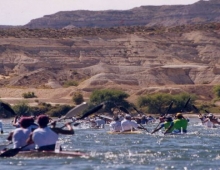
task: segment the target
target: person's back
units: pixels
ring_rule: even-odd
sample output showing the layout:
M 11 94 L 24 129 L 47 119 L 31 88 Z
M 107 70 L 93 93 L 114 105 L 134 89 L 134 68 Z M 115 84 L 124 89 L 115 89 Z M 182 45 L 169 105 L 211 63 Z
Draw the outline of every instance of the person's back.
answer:
M 94 121 L 96 122 L 96 126 L 99 128 L 104 128 L 105 124 L 105 123 L 104 119 L 100 118 L 98 118 Z
M 19 121 L 19 123 L 21 127 L 17 128 L 12 132 L 9 134 L 8 139 L 8 140 L 12 140 L 14 147 L 15 148 L 19 148 L 24 146 L 25 144 L 26 146 L 26 141 L 31 133 L 31 129 L 29 128 L 31 123 L 31 121 L 30 117 L 22 117 Z M 32 144 L 28 146 L 21 150 L 30 150 L 35 149 L 34 145 Z
M 58 134 L 57 134 L 48 127 L 43 127 L 45 128 L 38 127 L 40 128 L 35 129 L 33 132 L 32 138 L 34 142 L 37 147 L 38 148 L 42 148 L 40 147 L 51 145 L 55 145 L 55 144 L 58 139 Z
M 138 125 L 135 121 L 131 121 L 131 116 L 130 115 L 126 115 L 124 120 L 122 122 L 121 120 L 122 131 L 130 131 L 134 129 L 137 129 Z
M 53 150 L 55 149 L 55 145 L 58 140 L 58 134 L 65 134 L 70 135 L 74 134 L 74 131 L 69 123 L 66 124 L 69 130 L 65 130 L 61 128 L 56 128 L 55 126 L 56 122 L 53 123 L 54 127 L 51 128 L 47 126 L 49 122 L 49 117 L 45 115 L 40 115 L 38 118 L 37 122 L 39 126 L 39 128 L 35 129 L 29 137 L 27 141 L 29 143 L 35 143 L 36 146 L 39 151 L 46 150 L 48 151 Z
M 188 131 L 187 130 L 188 121 L 185 119 L 177 119 L 173 121 L 174 123 L 174 130 L 177 130 L 181 132 L 181 128 L 183 131 L 184 132 Z
M 121 123 L 119 120 L 118 116 L 116 116 L 112 119 L 114 119 L 114 121 L 112 121 L 109 125 L 111 131 L 120 132 L 122 130 Z
M 12 148 L 19 148 L 25 145 L 26 145 L 26 141 L 28 138 L 31 132 L 31 129 L 29 128 L 25 128 L 19 127 L 21 128 L 16 128 L 13 133 L 12 140 L 14 147 Z M 33 144 L 32 144 L 28 146 L 21 150 L 31 150 L 35 149 L 35 145 Z

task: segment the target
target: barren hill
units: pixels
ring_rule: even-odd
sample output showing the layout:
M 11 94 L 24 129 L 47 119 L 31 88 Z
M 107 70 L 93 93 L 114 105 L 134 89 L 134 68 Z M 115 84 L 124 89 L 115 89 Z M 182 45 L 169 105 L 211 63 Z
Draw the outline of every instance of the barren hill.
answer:
M 36 90 L 47 88 L 52 94 L 53 89 L 61 90 L 67 81 L 75 81 L 80 84 L 76 87 L 70 88 L 63 93 L 58 95 L 57 98 L 70 99 L 72 94 L 76 91 L 81 91 L 87 98 L 94 89 L 107 88 L 114 88 L 123 90 L 129 93 L 134 100 L 136 95 L 158 92 L 158 91 L 172 93 L 188 92 L 197 94 L 202 99 L 210 100 L 212 97 L 212 86 L 220 83 L 220 64 L 219 60 L 220 52 L 220 24 L 214 23 L 201 25 L 174 27 L 133 27 L 81 29 L 62 29 L 58 30 L 48 29 L 14 29 L 0 30 L 0 87 L 16 87 L 23 88 L 25 92 L 28 90 L 24 88 L 34 88 L 35 93 L 43 98 L 50 96 L 41 92 L 45 90 Z M 6 98 L 8 94 L 5 89 L 0 93 L 0 97 Z M 55 97 L 51 94 L 51 98 Z
M 189 24 L 194 24 L 212 22 L 220 22 L 220 0 L 202 0 L 190 5 L 178 5 L 150 6 L 143 6 L 135 8 L 128 10 L 118 10 L 96 11 L 88 11 L 84 10 L 72 11 L 64 11 L 51 15 L 47 15 L 42 18 L 35 19 L 28 23 L 25 27 L 30 28 L 62 28 L 85 27 L 104 27 L 127 26 L 153 26 L 158 25 L 169 26 L 173 26 Z
M 123 90 L 131 95 L 129 100 L 135 101 L 136 97 L 142 94 L 146 94 L 158 92 L 164 92 L 173 94 L 183 92 L 187 92 L 197 94 L 201 100 L 209 101 L 213 99 L 213 95 L 212 90 L 213 86 L 220 83 L 220 10 L 220 0 L 211 0 L 209 1 L 200 1 L 191 5 L 165 6 L 144 6 L 125 11 L 78 11 L 60 12 L 56 14 L 33 20 L 28 24 L 22 27 L 16 27 L 4 26 L 0 27 L 0 98 L 13 103 L 22 98 L 22 92 L 34 91 L 40 101 L 52 101 L 55 103 L 70 103 L 72 95 L 78 91 L 82 92 L 85 98 L 88 98 L 92 91 L 96 89 L 107 88 L 113 88 Z M 72 83 L 78 84 L 78 86 L 73 86 L 65 89 L 65 85 Z

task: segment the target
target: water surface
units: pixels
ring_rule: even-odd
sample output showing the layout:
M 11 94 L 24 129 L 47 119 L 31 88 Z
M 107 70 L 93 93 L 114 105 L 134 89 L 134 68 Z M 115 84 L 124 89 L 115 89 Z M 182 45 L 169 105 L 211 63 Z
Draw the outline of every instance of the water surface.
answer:
M 203 170 L 211 169 L 213 170 L 220 169 L 220 132 L 219 128 L 212 129 L 208 129 L 200 125 L 200 119 L 192 118 L 189 126 L 187 135 L 169 135 L 165 136 L 160 132 L 151 135 L 145 132 L 142 134 L 134 134 L 130 135 L 126 134 L 115 135 L 107 134 L 108 128 L 98 130 L 96 129 L 91 129 L 81 128 L 75 129 L 75 135 L 71 136 L 59 136 L 63 143 L 64 150 L 78 150 L 90 154 L 90 157 L 74 158 L 69 157 L 63 158 L 52 157 L 36 158 L 6 158 L 0 159 L 0 169 L 5 170 L 22 170 L 26 169 L 37 170 L 71 170 L 75 169 L 84 170 L 88 170 L 92 169 L 97 170 L 112 169 L 123 170 L 121 169 L 130 170 L 143 170 L 150 169 L 154 170 L 173 169 L 182 169 L 186 170 L 193 169 Z M 1 144 L 6 142 L 7 133 L 14 129 L 11 125 L 9 121 L 4 122 L 4 126 L 6 134 L 2 135 L 0 139 Z M 146 126 L 150 131 L 158 124 L 152 124 Z

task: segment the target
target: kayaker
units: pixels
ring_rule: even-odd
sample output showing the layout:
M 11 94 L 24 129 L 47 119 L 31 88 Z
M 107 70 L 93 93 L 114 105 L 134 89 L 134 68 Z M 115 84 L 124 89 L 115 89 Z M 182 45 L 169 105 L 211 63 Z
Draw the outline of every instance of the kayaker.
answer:
M 141 124 L 147 124 L 148 122 L 148 120 L 145 115 L 142 115 L 141 120 Z
M 69 130 L 65 130 L 60 128 L 53 127 L 53 128 L 48 127 L 49 119 L 49 117 L 45 115 L 40 115 L 39 117 L 38 115 L 37 122 L 40 128 L 35 129 L 30 135 L 27 141 L 28 144 L 34 143 L 36 148 L 40 151 L 46 150 L 47 152 L 48 150 L 50 151 L 55 149 L 56 142 L 58 141 L 58 134 L 65 134 L 70 135 L 74 134 L 74 131 L 70 123 L 67 123 L 66 126 L 68 129 Z
M 19 122 L 20 116 L 15 116 L 12 122 L 12 125 L 17 128 L 21 127 L 20 126 Z
M 210 123 L 208 124 L 212 123 L 214 128 L 215 126 L 215 124 L 220 124 L 220 123 L 216 117 L 211 113 L 209 113 L 206 117 L 206 119 L 202 122 L 205 123 Z
M 19 148 L 25 145 L 26 145 L 26 141 L 31 133 L 32 132 L 30 127 L 32 120 L 30 117 L 22 117 L 19 121 L 19 123 L 20 127 L 15 129 L 14 131 L 10 133 L 7 139 L 10 141 L 12 141 L 14 146 L 12 147 L 15 148 Z M 32 145 L 30 145 L 24 148 L 23 150 L 31 150 L 35 149 L 35 147 L 33 143 Z
M 163 123 L 157 128 L 153 131 L 150 133 L 152 134 L 158 131 L 163 128 L 165 128 L 166 131 L 170 126 L 173 120 L 172 117 L 166 117 L 164 118 L 165 122 Z M 174 125 L 168 132 L 167 130 L 167 133 L 171 133 L 174 129 Z
M 105 126 L 105 120 L 99 116 L 98 115 L 95 119 L 96 127 L 99 128 L 104 128 Z
M 179 133 L 184 132 L 182 133 L 187 133 L 188 119 L 184 118 L 182 114 L 181 113 L 177 113 L 176 115 L 176 119 L 172 122 L 171 123 L 167 130 L 166 130 L 164 134 L 171 133 L 169 132 L 173 129 L 172 133 Z
M 109 124 L 110 130 L 110 131 L 119 132 L 122 130 L 121 122 L 120 121 L 118 115 L 116 115 L 113 117 L 113 121 Z
M 136 121 L 132 120 L 131 121 L 131 116 L 128 114 L 126 114 L 124 119 L 125 120 L 121 121 L 122 131 L 128 131 L 137 130 L 138 129 L 138 125 Z

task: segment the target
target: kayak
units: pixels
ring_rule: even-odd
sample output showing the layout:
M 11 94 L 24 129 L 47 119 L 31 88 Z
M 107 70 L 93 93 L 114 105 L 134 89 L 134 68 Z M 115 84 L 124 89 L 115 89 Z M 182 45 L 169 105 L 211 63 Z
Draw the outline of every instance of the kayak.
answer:
M 35 150 L 31 151 L 21 151 L 16 155 L 14 156 L 17 157 L 36 157 L 34 158 L 39 157 L 78 157 L 89 156 L 88 154 L 80 152 L 81 151 L 61 151 L 57 153 L 58 152 L 52 151 L 44 151 L 40 152 Z
M 141 134 L 144 132 L 142 131 L 131 131 L 117 132 L 111 131 L 107 131 L 107 134 Z

